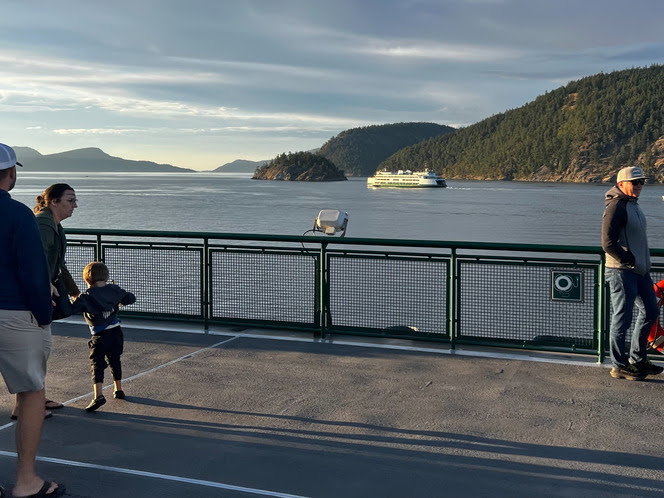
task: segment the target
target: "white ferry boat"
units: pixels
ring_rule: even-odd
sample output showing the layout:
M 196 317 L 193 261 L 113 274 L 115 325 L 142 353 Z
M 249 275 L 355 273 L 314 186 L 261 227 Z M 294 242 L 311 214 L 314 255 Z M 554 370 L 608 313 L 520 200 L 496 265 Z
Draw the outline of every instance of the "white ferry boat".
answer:
M 435 172 L 428 170 L 417 172 L 413 172 L 409 170 L 400 170 L 396 172 L 389 172 L 385 170 L 376 173 L 374 176 L 367 179 L 367 187 L 395 187 L 418 188 L 435 188 L 446 187 L 446 179 L 439 177 Z

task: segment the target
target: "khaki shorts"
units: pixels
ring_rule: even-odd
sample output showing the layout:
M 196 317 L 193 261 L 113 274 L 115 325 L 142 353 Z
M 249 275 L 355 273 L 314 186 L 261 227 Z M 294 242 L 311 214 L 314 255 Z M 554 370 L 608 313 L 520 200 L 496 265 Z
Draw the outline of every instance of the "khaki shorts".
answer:
M 39 391 L 44 388 L 47 361 L 50 354 L 52 342 L 50 325 L 43 329 L 39 327 L 36 320 L 30 311 L 18 310 L 0 310 L 0 371 L 8 389 L 11 394 L 26 392 Z

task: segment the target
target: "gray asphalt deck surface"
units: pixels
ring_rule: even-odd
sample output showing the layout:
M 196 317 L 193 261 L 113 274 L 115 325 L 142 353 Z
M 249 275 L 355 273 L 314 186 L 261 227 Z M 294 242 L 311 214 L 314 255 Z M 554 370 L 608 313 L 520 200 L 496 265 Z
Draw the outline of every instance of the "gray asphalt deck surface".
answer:
M 65 483 L 71 497 L 216 497 L 247 496 L 372 497 L 497 496 L 662 496 L 664 492 L 664 449 L 662 392 L 664 379 L 635 382 L 612 380 L 606 367 L 580 357 L 575 365 L 450 354 L 445 347 L 420 342 L 417 346 L 441 349 L 431 352 L 342 344 L 349 339 L 337 336 L 331 341 L 318 343 L 305 334 L 292 334 L 301 341 L 245 335 L 266 333 L 257 329 L 208 335 L 125 327 L 124 384 L 127 400 L 113 400 L 111 387 L 106 389 L 107 404 L 91 415 L 82 410 L 91 399 L 86 326 L 74 323 L 58 323 L 53 326 L 54 342 L 47 381 L 48 397 L 68 404 L 45 422 L 38 467 L 42 476 Z M 15 461 L 14 424 L 8 420 L 13 400 L 2 385 L 0 439 L 0 478 L 5 487 L 13 484 Z

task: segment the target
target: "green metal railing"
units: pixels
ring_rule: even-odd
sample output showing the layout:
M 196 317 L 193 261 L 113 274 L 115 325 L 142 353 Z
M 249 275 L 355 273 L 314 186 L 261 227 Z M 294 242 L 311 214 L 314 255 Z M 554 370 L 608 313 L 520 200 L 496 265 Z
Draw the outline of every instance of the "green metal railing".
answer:
M 609 306 L 605 291 L 603 253 L 600 247 L 437 241 L 211 233 L 68 229 L 67 263 L 72 274 L 82 286 L 82 268 L 92 260 L 104 260 L 115 283 L 137 294 L 137 303 L 123 312 L 123 316 L 173 319 L 250 327 L 278 327 L 308 331 L 320 337 L 335 333 L 372 335 L 448 342 L 453 349 L 458 344 L 474 344 L 595 354 L 601 362 L 606 352 Z M 655 282 L 664 277 L 664 266 L 658 265 L 652 271 Z M 663 250 L 654 250 L 653 259 L 664 256 Z

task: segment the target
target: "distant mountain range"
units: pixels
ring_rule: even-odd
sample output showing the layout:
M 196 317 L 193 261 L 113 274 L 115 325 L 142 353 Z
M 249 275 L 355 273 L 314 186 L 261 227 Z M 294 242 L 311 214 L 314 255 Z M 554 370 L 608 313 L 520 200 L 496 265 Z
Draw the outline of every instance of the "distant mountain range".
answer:
M 195 172 L 191 169 L 177 167 L 167 164 L 160 164 L 148 161 L 140 161 L 128 160 L 108 155 L 99 148 L 86 148 L 51 154 L 42 154 L 30 147 L 13 147 L 19 160 L 23 164 L 27 171 L 55 171 L 98 172 Z
M 213 172 L 231 172 L 254 173 L 258 167 L 268 164 L 269 160 L 258 161 L 254 161 L 239 159 L 232 162 L 227 163 L 210 171 Z
M 218 167 L 210 172 L 231 172 L 238 173 L 236 172 L 245 173 L 255 173 L 258 168 L 271 162 L 274 159 L 270 159 L 258 161 L 254 161 L 241 159 L 236 160 Z M 321 149 L 319 148 L 314 148 L 305 152 L 316 153 Z
M 129 160 L 109 155 L 102 150 L 94 147 L 78 149 L 52 154 L 42 154 L 33 148 L 22 146 L 13 146 L 19 160 L 26 167 L 26 171 L 64 171 L 87 172 L 197 172 L 196 170 L 148 161 L 141 161 Z M 238 159 L 207 172 L 215 172 L 254 173 L 260 167 L 270 162 L 270 160 L 255 161 Z M 309 152 L 317 152 L 317 148 Z

